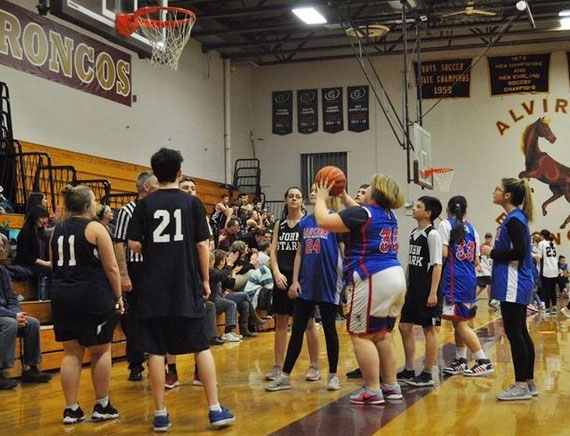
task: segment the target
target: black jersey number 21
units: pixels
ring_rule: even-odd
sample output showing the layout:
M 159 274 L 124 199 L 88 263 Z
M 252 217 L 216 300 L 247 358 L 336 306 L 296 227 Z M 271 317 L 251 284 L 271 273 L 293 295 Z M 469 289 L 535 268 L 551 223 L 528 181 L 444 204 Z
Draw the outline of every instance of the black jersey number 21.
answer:
M 158 225 L 153 232 L 153 243 L 167 243 L 171 242 L 171 235 L 164 232 L 169 225 L 171 220 L 171 213 L 167 210 L 161 210 L 159 209 L 154 212 L 153 218 L 160 221 Z M 184 236 L 182 233 L 182 226 L 181 209 L 176 209 L 173 213 L 175 224 L 175 232 L 173 240 L 176 241 L 180 241 L 184 240 Z

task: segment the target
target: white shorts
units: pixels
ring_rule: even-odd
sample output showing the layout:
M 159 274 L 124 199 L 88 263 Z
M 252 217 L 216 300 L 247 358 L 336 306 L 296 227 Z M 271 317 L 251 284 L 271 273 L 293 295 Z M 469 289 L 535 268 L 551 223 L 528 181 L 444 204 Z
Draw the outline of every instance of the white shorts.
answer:
M 367 334 L 393 330 L 396 319 L 400 312 L 404 303 L 406 290 L 405 276 L 401 265 L 380 271 L 367 278 L 361 279 L 357 272 L 353 273 L 354 290 L 348 299 L 349 305 L 349 311 L 347 323 L 348 332 L 352 334 Z

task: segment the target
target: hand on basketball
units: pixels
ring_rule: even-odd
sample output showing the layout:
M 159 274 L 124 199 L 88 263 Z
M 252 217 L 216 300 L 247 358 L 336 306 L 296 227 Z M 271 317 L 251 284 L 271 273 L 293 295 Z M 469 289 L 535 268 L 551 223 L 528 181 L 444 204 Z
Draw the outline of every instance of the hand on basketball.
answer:
M 293 282 L 288 291 L 288 297 L 291 299 L 295 299 L 301 295 L 301 290 L 300 286 L 298 282 Z
M 437 305 L 437 294 L 430 293 L 427 300 L 426 306 L 429 307 L 433 307 Z
M 320 200 L 325 200 L 329 198 L 330 194 L 330 190 L 334 184 L 334 182 L 329 182 L 328 179 L 327 179 L 317 182 L 316 183 L 316 194 L 317 200 L 322 199 Z
M 485 256 L 489 257 L 492 250 L 492 249 L 490 246 L 486 245 L 481 245 L 480 249 L 481 253 L 481 255 L 485 255 Z
M 121 280 L 120 285 L 121 283 L 121 288 L 122 292 L 130 292 L 132 289 L 132 283 L 129 276 L 127 275 L 123 276 L 122 274 L 121 276 Z
M 278 288 L 282 290 L 286 290 L 287 286 L 287 279 L 283 274 L 279 273 L 275 275 L 275 283 L 276 283 Z

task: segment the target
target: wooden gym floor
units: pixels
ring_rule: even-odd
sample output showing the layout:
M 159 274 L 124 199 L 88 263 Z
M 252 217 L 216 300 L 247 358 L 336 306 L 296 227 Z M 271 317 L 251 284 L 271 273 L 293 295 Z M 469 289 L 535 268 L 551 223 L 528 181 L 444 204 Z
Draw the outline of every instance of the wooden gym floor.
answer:
M 446 378 L 434 389 L 404 387 L 404 400 L 381 407 L 350 406 L 347 396 L 361 386 L 361 380 L 348 380 L 344 374 L 357 366 L 344 323 L 338 322 L 341 350 L 339 368 L 342 390 L 330 393 L 324 387 L 327 370 L 326 351 L 321 330 L 321 366 L 323 380 L 311 383 L 303 381 L 308 364 L 307 353 L 304 349 L 292 375 L 292 390 L 268 393 L 264 391 L 263 375 L 270 369 L 273 361 L 273 333 L 262 333 L 259 338 L 213 348 L 218 371 L 221 402 L 238 415 L 235 426 L 219 431 L 229 435 L 358 435 L 381 434 L 416 435 L 526 435 L 532 433 L 546 435 L 570 435 L 570 421 L 567 410 L 570 394 L 568 327 L 570 322 L 561 315 L 550 317 L 535 315 L 527 318 L 536 349 L 536 379 L 541 395 L 531 401 L 498 403 L 493 395 L 514 381 L 509 346 L 504 335 L 499 312 L 488 309 L 487 300 L 481 300 L 474 326 L 495 366 L 495 374 L 473 379 L 460 376 Z M 19 387 L 14 391 L 0 392 L 0 421 L 4 435 L 60 435 L 123 434 L 138 435 L 151 434 L 153 409 L 148 380 L 135 383 L 127 381 L 128 370 L 125 360 L 114 363 L 111 387 L 112 404 L 122 413 L 117 421 L 102 423 L 84 422 L 74 426 L 62 426 L 61 421 L 63 402 L 58 374 L 50 384 Z M 181 356 L 178 363 L 181 386 L 167 393 L 167 405 L 173 424 L 170 435 L 207 434 L 207 409 L 203 388 L 192 386 L 193 356 Z M 449 322 L 444 322 L 439 335 L 440 348 L 439 365 L 454 356 L 453 337 Z M 89 369 L 85 367 L 82 375 L 80 402 L 88 417 L 94 404 Z M 400 338 L 396 333 L 395 340 L 399 366 L 403 365 L 403 353 Z M 418 343 L 417 370 L 421 368 L 422 343 Z

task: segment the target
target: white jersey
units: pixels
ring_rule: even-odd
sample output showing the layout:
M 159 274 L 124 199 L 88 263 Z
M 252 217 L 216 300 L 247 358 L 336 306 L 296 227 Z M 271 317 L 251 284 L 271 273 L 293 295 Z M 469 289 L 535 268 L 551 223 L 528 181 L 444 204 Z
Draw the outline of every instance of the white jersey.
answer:
M 481 273 L 477 271 L 476 274 L 477 277 L 487 276 L 491 276 L 492 266 L 493 261 L 490 257 L 483 255 L 480 256 L 480 261 Z
M 540 267 L 541 276 L 548 278 L 553 278 L 558 277 L 558 259 L 556 246 L 554 242 L 545 240 L 540 241 L 538 246 L 541 259 L 541 269 Z

